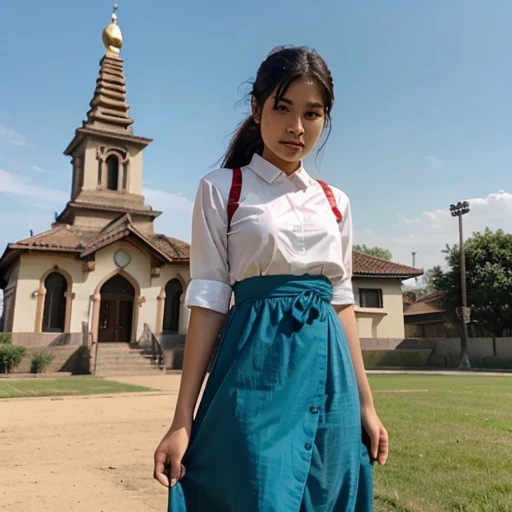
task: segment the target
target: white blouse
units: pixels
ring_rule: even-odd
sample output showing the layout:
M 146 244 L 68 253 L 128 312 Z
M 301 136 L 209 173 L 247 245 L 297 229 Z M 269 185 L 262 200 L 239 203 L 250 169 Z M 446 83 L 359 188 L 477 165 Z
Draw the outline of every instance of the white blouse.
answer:
M 225 313 L 229 310 L 233 283 L 250 277 L 281 274 L 292 275 L 325 275 L 333 284 L 333 304 L 354 304 L 354 298 L 351 280 L 352 268 L 352 225 L 349 198 L 336 187 L 331 187 L 343 220 L 338 223 L 323 189 L 302 167 L 289 176 L 255 153 L 248 166 L 242 168 L 242 185 L 239 207 L 233 216 L 228 234 L 227 204 L 232 180 L 232 170 L 218 169 L 211 172 L 200 181 L 193 212 L 190 265 L 191 281 L 187 289 L 185 302 L 188 307 L 197 306 Z

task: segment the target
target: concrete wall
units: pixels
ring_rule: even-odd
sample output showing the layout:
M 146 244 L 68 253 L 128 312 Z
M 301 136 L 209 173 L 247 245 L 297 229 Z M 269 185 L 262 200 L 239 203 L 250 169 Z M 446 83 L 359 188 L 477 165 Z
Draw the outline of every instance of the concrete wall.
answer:
M 20 363 L 12 372 L 11 374 L 30 373 L 33 358 L 38 354 L 47 354 L 53 356 L 52 360 L 46 369 L 44 373 L 67 372 L 77 374 L 88 374 L 88 353 L 86 347 L 71 347 L 28 347 L 24 357 Z
M 432 339 L 420 338 L 396 339 L 366 339 L 364 337 L 361 341 L 361 347 L 363 351 L 416 351 L 431 350 L 431 356 L 428 362 L 428 366 L 441 367 L 457 367 L 460 361 L 460 338 Z M 468 338 L 468 347 L 469 357 L 478 363 L 491 359 L 512 361 L 512 338 L 502 338 Z M 492 363 L 488 363 L 485 367 L 491 367 Z
M 402 297 L 401 282 L 397 279 L 386 279 L 362 278 L 354 277 L 353 283 L 356 305 L 356 315 L 360 337 L 365 338 L 404 338 L 403 298 Z M 359 290 L 362 288 L 367 289 L 381 289 L 383 298 L 383 308 L 360 308 Z
M 21 345 L 27 347 L 48 347 L 77 346 L 81 346 L 83 342 L 82 333 L 32 333 L 23 332 L 19 333 L 11 333 L 12 345 Z

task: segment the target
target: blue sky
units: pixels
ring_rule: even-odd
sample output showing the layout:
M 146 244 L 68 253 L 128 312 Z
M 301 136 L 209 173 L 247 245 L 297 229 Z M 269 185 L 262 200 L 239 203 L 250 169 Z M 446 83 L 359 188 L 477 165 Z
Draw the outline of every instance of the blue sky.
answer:
M 352 199 L 356 242 L 390 248 L 396 261 L 411 264 L 411 251 L 417 251 L 417 266 L 427 268 L 443 262 L 442 247 L 457 240 L 456 222 L 447 213 L 450 202 L 471 199 L 472 211 L 465 219 L 467 233 L 489 227 L 512 231 L 512 128 L 509 55 L 512 3 L 508 0 L 433 0 L 426 2 L 403 0 L 327 0 L 284 2 L 261 0 L 256 4 L 231 0 L 216 2 L 182 0 L 142 2 L 120 1 L 118 15 L 125 42 L 123 49 L 129 101 L 136 134 L 155 138 L 145 153 L 144 190 L 148 203 L 165 212 L 157 222 L 158 231 L 189 241 L 190 211 L 198 180 L 216 164 L 228 144 L 231 133 L 247 111 L 239 102 L 247 91 L 243 83 L 254 76 L 258 66 L 273 47 L 282 44 L 304 44 L 316 48 L 330 65 L 334 76 L 337 97 L 332 135 L 319 158 L 308 161 L 310 172 L 342 188 Z M 62 153 L 86 114 L 98 73 L 98 63 L 104 52 L 100 33 L 110 19 L 112 5 L 109 1 L 66 2 L 59 0 L 48 2 L 9 2 L 2 7 L 0 107 L 0 252 L 9 243 L 48 228 L 56 211 L 61 211 L 70 193 L 71 163 Z

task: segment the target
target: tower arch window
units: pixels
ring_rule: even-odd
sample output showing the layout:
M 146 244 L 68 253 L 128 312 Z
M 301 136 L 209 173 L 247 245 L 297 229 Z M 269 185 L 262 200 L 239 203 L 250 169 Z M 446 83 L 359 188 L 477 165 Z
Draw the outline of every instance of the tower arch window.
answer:
M 65 325 L 66 305 L 66 293 L 68 285 L 66 278 L 60 272 L 51 272 L 46 278 L 44 284 L 46 290 L 44 306 L 42 332 L 64 332 Z
M 179 333 L 181 297 L 183 293 L 182 283 L 177 279 L 172 279 L 166 284 L 165 291 L 164 316 L 163 323 L 163 332 L 168 333 Z
M 118 190 L 119 176 L 119 166 L 120 164 L 118 156 L 114 154 L 110 154 L 106 159 L 107 175 L 107 190 Z

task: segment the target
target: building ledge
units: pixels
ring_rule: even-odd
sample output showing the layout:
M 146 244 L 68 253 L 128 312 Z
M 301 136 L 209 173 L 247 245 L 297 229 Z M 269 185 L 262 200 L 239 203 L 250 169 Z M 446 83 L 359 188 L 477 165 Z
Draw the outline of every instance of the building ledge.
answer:
M 388 315 L 388 313 L 385 309 L 381 308 L 364 308 L 357 306 L 355 306 L 355 312 L 361 314 L 369 315 L 384 316 Z

